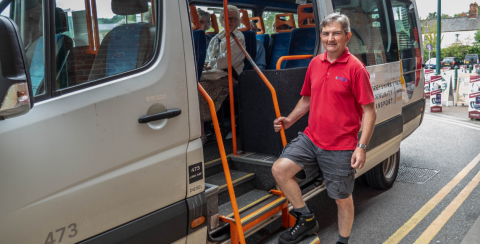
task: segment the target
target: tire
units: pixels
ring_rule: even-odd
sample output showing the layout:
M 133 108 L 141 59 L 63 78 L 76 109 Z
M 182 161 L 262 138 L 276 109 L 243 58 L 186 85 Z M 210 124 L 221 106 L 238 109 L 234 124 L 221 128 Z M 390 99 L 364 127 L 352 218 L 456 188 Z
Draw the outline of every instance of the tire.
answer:
M 365 173 L 367 181 L 370 186 L 375 189 L 381 190 L 385 190 L 390 189 L 393 185 L 397 177 L 399 169 L 400 155 L 400 150 L 386 159 L 384 161 Z
M 364 174 L 360 176 L 355 179 L 355 183 L 360 186 L 367 187 L 369 187 L 369 185 L 366 178 L 366 173 L 364 173 Z

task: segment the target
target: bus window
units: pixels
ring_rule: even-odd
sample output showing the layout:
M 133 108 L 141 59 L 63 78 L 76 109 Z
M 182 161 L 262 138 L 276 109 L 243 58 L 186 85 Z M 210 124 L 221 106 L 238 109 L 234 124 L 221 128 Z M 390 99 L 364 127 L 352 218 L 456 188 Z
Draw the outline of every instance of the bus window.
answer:
M 406 59 L 411 58 L 420 57 L 421 55 L 419 43 L 418 27 L 416 21 L 415 11 L 413 3 L 411 1 L 393 0 L 391 1 L 395 20 L 396 33 L 398 41 L 398 45 L 400 50 L 400 59 Z
M 74 1 L 68 0 L 56 0 L 55 22 L 57 37 L 57 50 L 56 61 L 57 69 L 55 90 L 59 90 L 139 68 L 148 62 L 153 55 L 153 49 L 156 34 L 154 6 L 151 0 L 139 0 L 134 4 L 129 4 L 125 1 L 103 0 Z
M 358 2 L 338 0 L 333 0 L 335 8 L 335 12 L 348 16 L 350 22 L 352 37 L 348 44 L 349 51 L 367 66 L 383 64 L 389 62 L 398 61 L 398 54 L 393 54 L 398 50 L 393 44 L 394 38 L 394 29 L 392 31 L 388 16 L 388 12 L 382 1 L 368 0 Z
M 284 14 L 284 12 L 265 11 L 263 13 L 263 17 L 265 29 L 265 34 L 275 34 L 275 28 L 274 24 L 275 20 L 275 16 L 278 14 Z M 298 18 L 297 13 L 294 13 L 295 23 L 295 24 L 298 28 Z
M 45 81 L 44 73 L 45 74 L 44 46 L 43 30 L 44 26 L 43 21 L 42 1 L 34 0 L 18 0 L 13 2 L 2 11 L 2 15 L 5 15 L 11 18 L 17 24 L 25 49 L 27 64 L 30 73 L 32 84 L 32 89 L 34 96 L 39 96 L 44 94 L 48 85 Z M 13 7 L 13 11 L 9 10 Z

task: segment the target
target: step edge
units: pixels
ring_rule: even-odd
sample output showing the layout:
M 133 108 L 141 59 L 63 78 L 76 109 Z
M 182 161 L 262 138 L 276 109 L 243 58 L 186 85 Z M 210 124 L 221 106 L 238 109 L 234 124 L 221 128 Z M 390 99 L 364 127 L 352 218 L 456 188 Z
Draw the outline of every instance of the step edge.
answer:
M 232 183 L 234 187 L 239 185 L 250 180 L 255 178 L 256 174 L 254 173 L 250 173 L 237 179 L 233 181 L 232 182 Z M 227 190 L 228 190 L 227 184 L 223 184 L 225 185 L 219 186 L 218 191 L 219 194 Z

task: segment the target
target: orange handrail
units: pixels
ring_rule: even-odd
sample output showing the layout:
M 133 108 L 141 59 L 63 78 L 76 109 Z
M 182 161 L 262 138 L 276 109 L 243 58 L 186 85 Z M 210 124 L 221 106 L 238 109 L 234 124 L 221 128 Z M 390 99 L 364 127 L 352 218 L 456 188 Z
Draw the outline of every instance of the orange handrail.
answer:
M 225 175 L 227 186 L 234 215 L 235 220 L 237 223 L 241 223 L 241 220 L 237 204 L 230 172 L 226 155 L 223 142 L 222 136 L 219 125 L 215 107 L 214 102 L 201 85 L 202 84 L 198 83 L 198 89 L 207 102 L 208 103 L 211 115 L 220 154 Z M 239 238 L 241 243 L 245 244 L 245 240 L 242 224 L 237 225 L 237 229 Z
M 258 67 L 251 57 L 241 44 L 234 34 L 232 33 L 233 36 L 235 41 L 246 57 L 252 65 L 255 70 L 267 86 L 269 89 L 271 93 L 275 111 L 276 117 L 280 119 L 281 115 L 279 107 L 275 89 L 274 88 L 268 80 L 263 73 Z M 285 147 L 287 143 L 284 128 L 282 123 L 282 127 L 280 131 L 283 147 Z
M 228 0 L 223 0 L 224 8 L 224 16 L 226 36 L 227 51 L 228 69 L 229 91 L 230 103 L 230 107 L 232 135 L 232 139 L 233 155 L 237 156 L 237 151 L 236 130 L 235 121 L 234 98 L 233 87 L 232 74 L 231 51 L 230 30 L 229 31 L 228 9 Z M 242 234 L 243 236 L 243 231 Z
M 283 56 L 279 58 L 277 62 L 276 69 L 279 70 L 281 69 L 281 64 L 283 61 L 290 60 L 308 59 L 313 57 L 313 55 L 292 55 L 290 56 Z

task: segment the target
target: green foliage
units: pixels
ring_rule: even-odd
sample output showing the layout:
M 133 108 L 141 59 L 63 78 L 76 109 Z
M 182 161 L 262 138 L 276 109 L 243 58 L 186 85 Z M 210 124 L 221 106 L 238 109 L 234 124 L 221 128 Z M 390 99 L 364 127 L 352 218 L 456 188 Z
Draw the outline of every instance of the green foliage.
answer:
M 463 60 L 467 54 L 474 54 L 470 52 L 472 51 L 472 47 L 468 45 L 465 45 L 461 43 L 455 43 L 450 46 L 446 48 L 442 49 L 441 54 L 441 58 L 443 59 L 446 57 L 457 57 Z
M 442 14 L 441 17 L 443 19 L 447 18 L 451 18 L 452 17 L 447 14 Z
M 98 18 L 98 24 L 112 24 L 120 22 L 120 21 L 125 19 L 125 16 L 120 15 L 116 15 L 111 18 Z
M 275 32 L 274 24 L 275 20 L 275 16 L 278 14 L 281 14 L 281 12 L 276 12 L 266 11 L 263 13 L 263 17 L 265 28 L 265 33 L 268 34 L 274 34 Z M 298 19 L 297 14 L 294 14 L 295 22 L 295 23 L 298 28 Z
M 474 38 L 476 42 L 480 42 L 480 29 L 478 30 L 477 31 L 474 36 Z
M 431 44 L 433 45 L 432 54 L 432 56 L 436 49 L 437 39 L 437 24 L 436 20 L 432 25 L 429 25 L 425 20 L 425 24 L 422 29 L 422 30 L 424 37 L 424 43 L 423 41 L 424 49 L 424 57 L 428 57 L 428 49 L 427 51 L 426 46 L 427 44 Z M 443 41 L 444 36 L 442 35 L 440 42 Z M 428 33 L 427 31 L 428 28 Z
M 434 13 L 429 13 L 426 18 L 427 20 L 430 19 L 437 19 L 437 12 L 432 12 Z M 441 17 L 443 19 L 447 18 L 451 18 L 452 17 L 447 14 L 442 14 Z

